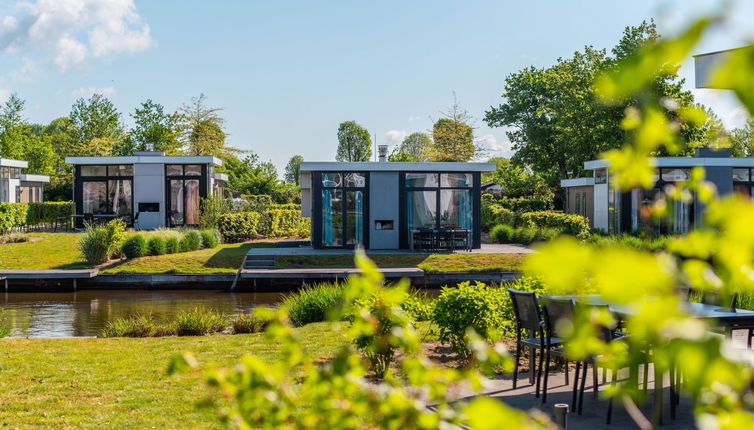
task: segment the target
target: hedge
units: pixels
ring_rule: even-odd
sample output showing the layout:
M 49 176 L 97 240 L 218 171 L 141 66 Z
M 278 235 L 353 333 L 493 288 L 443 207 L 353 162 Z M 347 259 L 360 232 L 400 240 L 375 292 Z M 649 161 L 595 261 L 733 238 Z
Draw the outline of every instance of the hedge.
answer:
M 219 217 L 218 226 L 225 242 L 236 242 L 263 237 L 288 237 L 293 236 L 308 237 L 310 225 L 309 219 L 301 216 L 300 210 L 271 209 L 262 213 L 252 212 L 245 212 L 224 214 Z
M 0 234 L 15 229 L 19 229 L 23 227 L 31 227 L 46 223 L 52 223 L 56 222 L 58 218 L 68 218 L 73 212 L 73 202 L 46 202 L 42 203 L 0 203 Z
M 553 208 L 552 200 L 546 200 L 531 198 L 517 198 L 503 197 L 498 202 L 499 205 L 514 212 L 520 213 L 525 212 L 531 212 L 552 210 Z
M 247 202 L 243 205 L 245 210 L 251 212 L 256 212 L 261 213 L 271 208 L 273 204 L 271 196 L 266 194 L 260 195 L 251 195 L 245 194 L 240 197 Z
M 542 228 L 557 228 L 568 234 L 575 236 L 580 239 L 587 239 L 590 235 L 590 229 L 588 219 L 580 215 L 548 211 L 532 212 L 524 213 L 520 215 L 521 224 Z
M 240 242 L 258 237 L 258 228 L 260 223 L 261 215 L 256 212 L 242 212 L 238 213 L 221 214 L 218 219 L 218 228 L 225 242 Z
M 517 222 L 517 215 L 511 211 L 497 204 L 483 201 L 481 209 L 481 216 L 482 230 L 487 231 L 500 224 L 515 225 Z

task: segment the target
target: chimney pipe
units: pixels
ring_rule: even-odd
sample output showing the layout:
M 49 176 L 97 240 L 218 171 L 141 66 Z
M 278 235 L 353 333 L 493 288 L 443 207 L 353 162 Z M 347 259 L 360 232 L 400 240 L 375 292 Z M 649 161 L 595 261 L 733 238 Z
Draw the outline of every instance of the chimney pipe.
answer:
M 388 145 L 378 145 L 379 162 L 386 162 L 387 160 Z

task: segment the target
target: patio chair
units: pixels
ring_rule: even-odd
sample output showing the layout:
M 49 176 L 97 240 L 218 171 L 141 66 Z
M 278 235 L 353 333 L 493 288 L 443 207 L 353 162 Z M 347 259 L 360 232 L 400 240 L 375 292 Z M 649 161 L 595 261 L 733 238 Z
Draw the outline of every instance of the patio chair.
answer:
M 565 376 L 566 384 L 568 384 L 568 364 L 562 347 L 564 334 L 562 328 L 565 322 L 573 321 L 574 315 L 574 302 L 570 299 L 564 299 L 544 298 L 543 303 L 543 310 L 545 333 L 545 357 L 544 380 L 542 395 L 542 403 L 546 402 L 549 374 L 551 356 L 560 357 L 565 361 Z M 576 392 L 574 391 L 571 408 L 572 411 L 576 403 Z M 575 377 L 577 382 L 580 363 L 577 362 Z
M 435 251 L 436 247 L 436 233 L 431 229 L 421 228 L 419 231 L 417 235 L 416 235 L 418 243 L 418 248 L 423 251 L 426 250 Z
M 724 300 L 723 296 L 719 293 L 714 291 L 707 291 L 702 293 L 701 299 L 701 303 L 705 304 L 714 305 L 734 311 L 737 307 L 737 303 L 738 293 L 734 292 L 728 297 Z
M 452 243 L 453 249 L 462 249 L 471 252 L 471 243 L 469 239 L 470 234 L 468 229 L 453 229 L 451 235 L 452 233 Z
M 528 347 L 530 351 L 530 369 L 534 368 L 536 361 L 535 352 L 539 350 L 539 360 L 536 369 L 536 385 L 535 396 L 539 398 L 540 390 L 540 385 L 545 348 L 547 344 L 552 345 L 557 345 L 559 341 L 554 339 L 545 340 L 544 326 L 536 295 L 531 292 L 525 292 L 513 289 L 508 289 L 512 302 L 516 327 L 516 341 L 515 364 L 513 378 L 513 389 L 517 388 L 519 362 L 521 357 L 522 347 Z M 528 337 L 523 338 L 525 329 L 528 333 Z M 566 382 L 568 377 L 566 372 Z

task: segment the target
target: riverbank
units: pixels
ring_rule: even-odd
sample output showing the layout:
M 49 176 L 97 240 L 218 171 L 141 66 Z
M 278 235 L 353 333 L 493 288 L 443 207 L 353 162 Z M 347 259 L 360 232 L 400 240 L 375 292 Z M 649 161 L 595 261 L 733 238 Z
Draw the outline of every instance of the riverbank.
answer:
M 0 362 L 3 368 L 0 383 L 0 399 L 4 412 L 0 416 L 0 427 L 15 428 L 224 428 L 211 408 L 197 409 L 195 405 L 206 392 L 199 374 L 188 374 L 177 377 L 168 377 L 165 370 L 172 356 L 183 351 L 192 351 L 202 363 L 230 367 L 244 354 L 254 354 L 268 360 L 274 360 L 280 352 L 278 346 L 260 334 L 249 335 L 152 338 L 146 339 L 123 338 L 107 339 L 0 339 Z M 318 323 L 295 329 L 305 346 L 314 356 L 327 357 L 345 340 L 345 329 L 341 323 Z

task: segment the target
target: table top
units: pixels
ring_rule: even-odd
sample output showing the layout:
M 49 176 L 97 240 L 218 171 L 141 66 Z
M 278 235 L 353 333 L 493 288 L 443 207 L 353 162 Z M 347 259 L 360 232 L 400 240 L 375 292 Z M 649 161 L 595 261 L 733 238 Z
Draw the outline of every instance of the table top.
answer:
M 94 217 L 103 217 L 101 218 L 109 217 L 113 218 L 117 217 L 121 217 L 124 215 L 118 214 L 73 214 L 75 215 L 71 215 L 71 217 L 82 218 L 89 216 Z

